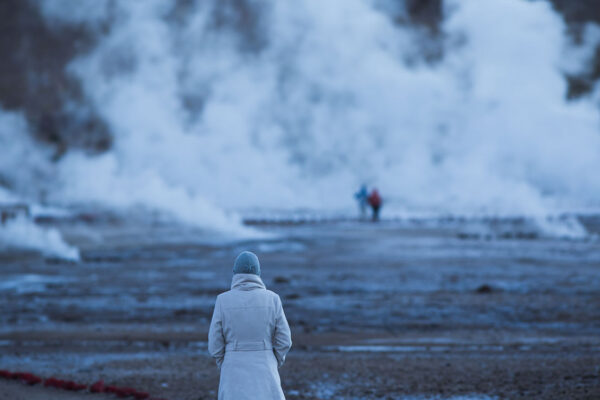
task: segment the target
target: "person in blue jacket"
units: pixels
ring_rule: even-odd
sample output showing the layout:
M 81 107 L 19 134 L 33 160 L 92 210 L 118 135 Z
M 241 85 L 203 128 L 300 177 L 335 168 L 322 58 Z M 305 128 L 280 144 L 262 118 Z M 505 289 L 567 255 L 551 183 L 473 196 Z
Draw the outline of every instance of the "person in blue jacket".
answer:
M 354 196 L 358 203 L 359 207 L 360 218 L 363 219 L 365 218 L 367 209 L 368 201 L 368 192 L 367 187 L 364 183 L 360 188 L 359 191 L 354 194 Z

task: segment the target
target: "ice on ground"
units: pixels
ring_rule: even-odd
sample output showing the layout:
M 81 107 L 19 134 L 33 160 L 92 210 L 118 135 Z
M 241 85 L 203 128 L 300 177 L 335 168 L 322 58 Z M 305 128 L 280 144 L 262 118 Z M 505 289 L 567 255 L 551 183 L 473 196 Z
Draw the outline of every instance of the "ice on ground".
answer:
M 27 293 L 40 292 L 45 290 L 47 284 L 64 282 L 69 280 L 63 277 L 57 277 L 34 274 L 24 274 L 20 275 L 16 275 L 11 277 L 5 277 L 0 283 L 0 292 L 7 291 L 15 291 L 20 294 Z
M 260 243 L 257 247 L 260 252 L 263 253 L 275 252 L 279 251 L 298 252 L 305 250 L 306 246 L 300 242 L 292 241 L 273 241 L 271 242 L 264 242 Z
M 22 249 L 35 250 L 47 256 L 73 261 L 80 261 L 80 256 L 79 249 L 66 243 L 57 229 L 53 228 L 45 228 L 35 224 L 34 222 L 23 217 L 8 221 L 4 225 L 0 225 L 0 248 L 18 248 Z
M 426 346 L 392 345 L 350 345 L 348 346 L 334 346 L 327 348 L 330 350 L 334 350 L 344 352 L 361 352 L 376 353 L 380 352 L 385 353 L 421 352 L 445 352 L 457 349 L 464 351 L 503 351 L 505 347 L 498 345 L 478 345 L 456 346 L 450 346 L 430 345 Z
M 381 397 L 372 395 L 368 397 L 345 396 L 339 394 L 346 385 L 340 383 L 326 382 L 316 382 L 311 385 L 311 395 L 319 399 L 354 400 L 360 400 L 387 399 L 392 398 L 387 395 Z M 426 395 L 394 397 L 397 400 L 496 400 L 498 397 L 493 397 L 483 394 L 467 394 L 469 395 L 451 396 L 452 397 Z M 300 391 L 294 390 L 288 390 L 287 395 L 300 395 Z

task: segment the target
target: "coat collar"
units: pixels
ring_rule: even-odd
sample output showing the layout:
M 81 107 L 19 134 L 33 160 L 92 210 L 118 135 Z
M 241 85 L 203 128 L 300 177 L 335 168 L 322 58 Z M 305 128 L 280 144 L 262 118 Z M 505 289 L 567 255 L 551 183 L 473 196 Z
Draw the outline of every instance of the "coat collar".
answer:
M 258 275 L 252 274 L 239 273 L 233 275 L 231 286 L 231 289 L 244 290 L 246 291 L 256 289 L 266 289 L 266 286 Z

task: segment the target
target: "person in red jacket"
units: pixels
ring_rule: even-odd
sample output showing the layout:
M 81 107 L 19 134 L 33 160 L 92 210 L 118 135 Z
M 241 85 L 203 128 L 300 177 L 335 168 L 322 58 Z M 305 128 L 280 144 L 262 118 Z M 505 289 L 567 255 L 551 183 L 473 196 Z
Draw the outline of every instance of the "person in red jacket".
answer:
M 378 221 L 379 219 L 379 213 L 382 203 L 382 199 L 377 189 L 375 187 L 371 192 L 368 198 L 368 202 L 372 209 L 373 214 L 372 217 L 373 221 Z

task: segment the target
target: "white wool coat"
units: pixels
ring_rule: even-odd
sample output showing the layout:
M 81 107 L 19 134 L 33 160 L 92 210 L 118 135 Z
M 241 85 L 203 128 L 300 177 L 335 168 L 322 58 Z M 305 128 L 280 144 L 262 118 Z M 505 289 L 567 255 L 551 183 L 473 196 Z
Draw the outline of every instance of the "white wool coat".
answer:
M 278 368 L 282 366 L 292 343 L 290 330 L 278 295 L 267 289 L 259 276 L 252 274 L 235 274 L 232 279 L 231 290 L 221 294 L 217 298 L 208 336 L 208 349 L 220 369 L 219 400 L 278 400 L 285 399 L 281 386 Z

